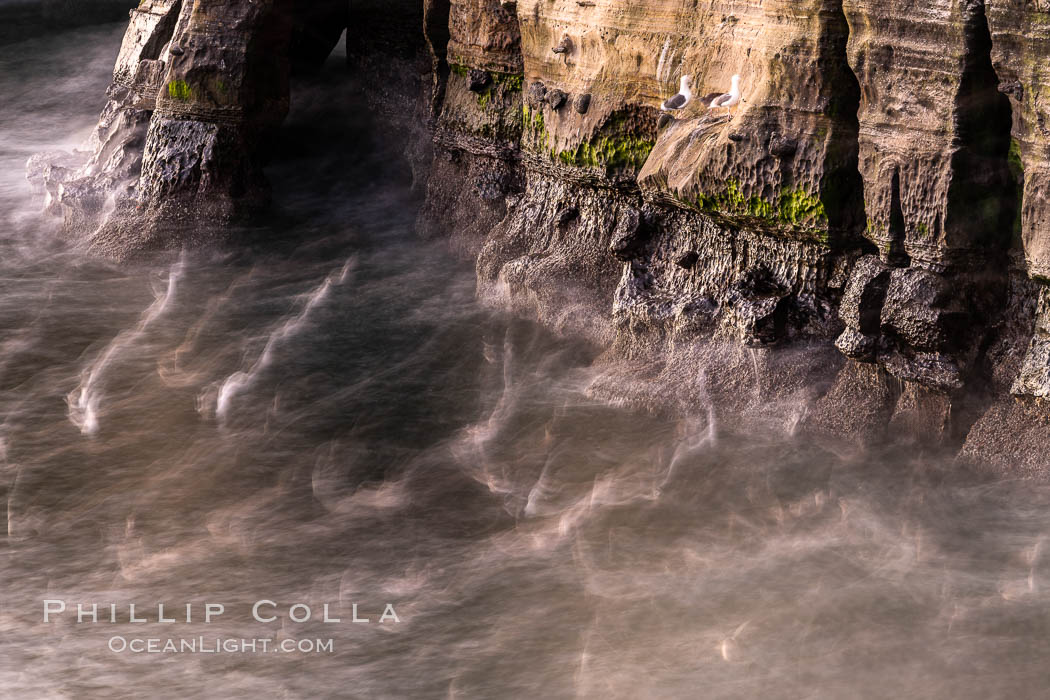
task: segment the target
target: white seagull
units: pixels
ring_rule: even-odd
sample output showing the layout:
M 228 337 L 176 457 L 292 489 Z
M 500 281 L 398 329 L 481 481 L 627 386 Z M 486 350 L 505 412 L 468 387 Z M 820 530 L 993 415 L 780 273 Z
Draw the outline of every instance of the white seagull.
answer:
M 691 81 L 691 77 L 687 75 L 682 75 L 680 83 L 680 88 L 679 93 L 667 99 L 660 108 L 664 111 L 680 110 L 686 107 L 692 99 L 692 93 L 690 85 Z
M 726 108 L 729 112 L 730 120 L 733 116 L 732 111 L 732 107 L 736 106 L 741 100 L 740 79 L 740 75 L 733 75 L 730 92 L 723 94 L 714 96 L 709 102 L 709 109 L 714 110 L 720 108 Z

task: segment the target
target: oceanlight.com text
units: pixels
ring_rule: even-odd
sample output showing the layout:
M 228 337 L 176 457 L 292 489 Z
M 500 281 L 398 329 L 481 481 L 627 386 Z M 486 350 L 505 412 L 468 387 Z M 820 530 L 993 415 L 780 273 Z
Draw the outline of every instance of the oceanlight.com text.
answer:
M 263 638 L 255 639 L 210 637 L 158 638 L 125 637 L 120 635 L 109 638 L 108 649 L 115 653 L 137 653 L 158 654 L 181 653 L 212 654 L 224 653 L 228 654 L 249 653 L 334 653 L 334 639 L 286 639 L 278 640 Z

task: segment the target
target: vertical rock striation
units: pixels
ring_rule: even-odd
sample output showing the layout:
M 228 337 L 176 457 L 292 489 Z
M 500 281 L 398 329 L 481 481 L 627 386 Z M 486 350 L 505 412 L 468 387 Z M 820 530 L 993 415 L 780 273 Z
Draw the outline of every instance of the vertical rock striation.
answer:
M 1005 302 L 1006 262 L 1015 210 L 1015 182 L 1008 165 L 1010 106 L 998 89 L 998 80 L 990 60 L 991 40 L 982 2 L 937 1 L 917 9 L 909 3 L 843 0 L 852 31 L 848 55 L 862 87 L 859 115 L 860 168 L 864 181 L 867 237 L 878 247 L 880 262 L 870 261 L 856 269 L 851 283 L 862 295 L 846 299 L 845 315 L 852 317 L 837 345 L 851 358 L 878 361 L 896 377 L 948 393 L 963 388 L 969 374 L 979 369 L 979 353 L 995 310 Z M 859 315 L 875 311 L 852 306 L 863 297 L 869 301 L 882 294 L 880 323 L 856 324 Z
M 884 261 L 895 266 L 912 260 L 930 268 L 945 268 L 1006 250 L 1010 243 L 1009 231 L 1014 215 L 1014 183 L 1008 167 L 1010 106 L 1000 93 L 990 57 L 991 43 L 982 1 L 935 0 L 916 7 L 914 3 L 865 0 L 843 0 L 852 31 L 849 43 L 849 59 L 863 89 L 860 107 L 860 168 L 863 176 L 868 237 L 877 245 Z
M 1015 0 L 988 0 L 988 16 L 993 38 L 993 60 L 1001 81 L 1001 89 L 1009 98 L 1013 111 L 1011 161 L 1021 194 L 1014 233 L 1020 239 L 1025 268 L 1031 277 L 1044 285 L 1050 285 L 1050 129 L 1047 122 L 1050 117 L 1050 77 L 1045 68 L 1050 51 L 1050 3 Z M 1050 309 L 1047 303 L 1050 293 L 1046 287 L 1040 289 L 1035 327 L 1019 375 L 1011 388 L 1020 397 L 1044 399 L 1050 396 Z

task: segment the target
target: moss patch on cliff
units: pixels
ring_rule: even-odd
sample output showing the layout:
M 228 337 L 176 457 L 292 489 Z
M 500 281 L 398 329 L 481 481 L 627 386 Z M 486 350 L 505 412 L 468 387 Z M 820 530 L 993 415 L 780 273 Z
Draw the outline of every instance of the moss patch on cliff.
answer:
M 544 118 L 542 112 L 538 110 L 533 112 L 527 104 L 522 106 L 522 124 L 525 129 L 535 132 L 541 132 L 545 133 L 545 127 Z
M 819 198 L 811 196 L 801 188 L 794 190 L 785 189 L 781 194 L 779 204 L 779 219 L 783 223 L 801 227 L 814 225 L 818 227 L 827 226 L 828 219 L 823 202 Z
M 1019 181 L 1023 179 L 1024 175 L 1024 166 L 1021 154 L 1020 143 L 1015 139 L 1011 139 L 1008 157 L 1008 164 L 1012 175 Z
M 697 208 L 707 213 L 720 213 L 751 216 L 756 218 L 769 219 L 775 218 L 773 205 L 757 196 L 745 197 L 737 180 L 732 179 L 726 182 L 726 189 L 719 193 L 713 194 L 699 193 L 694 203 Z
M 182 80 L 173 80 L 167 84 L 168 95 L 173 99 L 182 100 L 189 100 L 192 96 L 192 91 L 188 84 Z
M 574 147 L 562 150 L 554 149 L 550 151 L 551 158 L 571 167 L 607 170 L 640 170 L 648 158 L 655 145 L 654 140 L 638 134 L 629 116 L 621 113 L 612 115 L 595 135 Z M 545 143 L 550 144 L 553 140 L 547 135 Z M 542 113 L 538 128 L 543 129 Z
M 510 73 L 488 70 L 484 72 L 489 76 L 489 82 L 482 91 L 478 93 L 478 100 L 479 106 L 484 107 L 489 103 L 496 91 L 501 89 L 505 92 L 521 92 L 524 84 L 524 78 L 523 74 Z M 458 63 L 454 63 L 449 65 L 452 73 L 465 79 L 468 78 L 472 69 L 468 66 Z
M 476 69 L 459 63 L 450 65 L 450 76 L 440 117 L 440 123 L 443 130 L 461 133 L 501 142 L 501 146 L 511 147 L 521 143 L 524 121 L 521 110 L 521 92 L 522 76 L 488 71 L 484 73 L 491 78 L 481 88 L 475 83 L 471 91 L 471 73 L 477 78 Z
M 478 100 L 479 106 L 484 107 L 490 102 L 494 95 L 509 92 L 521 92 L 523 85 L 523 76 L 519 74 L 509 74 L 489 71 L 490 82 L 478 96 Z
M 704 213 L 753 218 L 777 228 L 789 227 L 795 229 L 818 231 L 820 239 L 826 237 L 825 229 L 828 221 L 823 202 L 818 198 L 811 195 L 801 188 L 796 189 L 784 188 L 775 202 L 768 201 L 756 195 L 745 197 L 738 180 L 729 179 L 723 191 L 711 194 L 703 193 L 696 195 L 691 204 Z
M 579 144 L 576 148 L 559 152 L 556 157 L 564 164 L 577 167 L 624 169 L 631 168 L 638 170 L 643 166 L 654 146 L 653 142 L 626 134 L 617 136 L 602 136 L 593 141 Z
M 501 85 L 506 90 L 515 92 L 519 92 L 523 89 L 524 81 L 524 76 L 520 74 L 502 73 L 496 72 L 489 72 L 493 79 L 494 83 Z

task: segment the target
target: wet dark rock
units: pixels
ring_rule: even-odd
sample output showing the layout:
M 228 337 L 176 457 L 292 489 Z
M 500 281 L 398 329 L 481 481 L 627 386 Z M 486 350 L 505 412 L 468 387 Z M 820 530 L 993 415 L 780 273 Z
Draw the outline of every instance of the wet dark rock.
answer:
M 836 341 L 836 347 L 846 356 L 857 361 L 872 362 L 876 359 L 881 320 L 882 308 L 890 278 L 890 269 L 883 264 L 876 255 L 868 255 L 857 261 L 843 295 L 838 314 L 847 327 Z
M 877 354 L 877 337 L 862 333 L 851 327 L 847 327 L 835 341 L 835 346 L 842 354 L 851 359 L 863 362 L 874 362 Z
M 755 347 L 775 344 L 784 337 L 789 309 L 789 292 L 780 285 L 769 270 L 764 268 L 745 270 L 727 294 L 727 310 L 731 321 L 745 345 Z
M 489 86 L 492 82 L 492 78 L 488 71 L 476 69 L 471 69 L 468 75 L 468 86 L 471 91 L 477 93 L 481 92 Z
M 788 158 L 794 155 L 798 149 L 798 144 L 797 140 L 774 133 L 769 143 L 769 153 L 774 156 L 780 158 Z
M 1016 396 L 1025 396 L 1043 399 L 1050 398 L 1050 288 L 1042 288 L 1040 294 L 1036 317 L 1035 331 L 1030 341 L 1018 375 L 1010 390 Z
M 589 93 L 577 95 L 572 106 L 576 112 L 580 114 L 585 114 L 588 112 L 592 97 Z
M 624 207 L 620 209 L 610 243 L 610 250 L 617 259 L 626 261 L 631 259 L 639 250 L 642 246 L 643 217 L 639 211 L 632 207 Z
M 565 104 L 568 97 L 566 93 L 558 89 L 554 89 L 547 92 L 546 97 L 547 102 L 553 110 L 558 110 Z
M 963 384 L 960 368 L 953 358 L 942 353 L 928 352 L 920 352 L 912 355 L 905 355 L 898 353 L 880 353 L 880 362 L 890 374 L 899 379 L 923 385 L 945 393 L 961 389 Z
M 777 280 L 769 269 L 763 266 L 744 270 L 734 285 L 734 291 L 748 299 L 757 299 L 778 296 L 783 296 L 788 293 Z
M 690 270 L 694 268 L 699 260 L 700 256 L 698 252 L 691 250 L 683 253 L 675 260 L 675 264 L 683 269 Z
M 749 299 L 738 294 L 730 294 L 728 312 L 739 333 L 742 342 L 749 347 L 758 347 L 776 344 L 782 338 L 788 310 L 785 297 L 770 297 Z
M 579 218 L 580 214 L 579 209 L 569 206 L 571 207 L 565 207 L 558 211 L 556 215 L 556 222 L 559 228 L 563 228 Z
M 946 308 L 951 299 L 951 287 L 941 275 L 927 270 L 916 268 L 899 268 L 892 271 L 881 314 L 881 329 L 883 333 L 895 338 L 914 350 L 935 352 L 943 350 L 954 340 L 952 324 L 955 315 Z
M 547 87 L 541 82 L 537 81 L 532 83 L 529 87 L 527 95 L 527 100 L 531 107 L 536 108 L 541 107 L 546 100 L 547 94 Z
M 508 189 L 508 182 L 505 174 L 497 171 L 484 171 L 475 179 L 475 189 L 479 197 L 486 202 L 495 202 L 500 201 L 507 195 Z
M 878 335 L 880 327 L 882 308 L 890 278 L 891 270 L 882 263 L 877 256 L 869 255 L 862 258 L 856 263 L 845 290 L 839 309 L 839 315 L 847 326 L 862 334 Z

